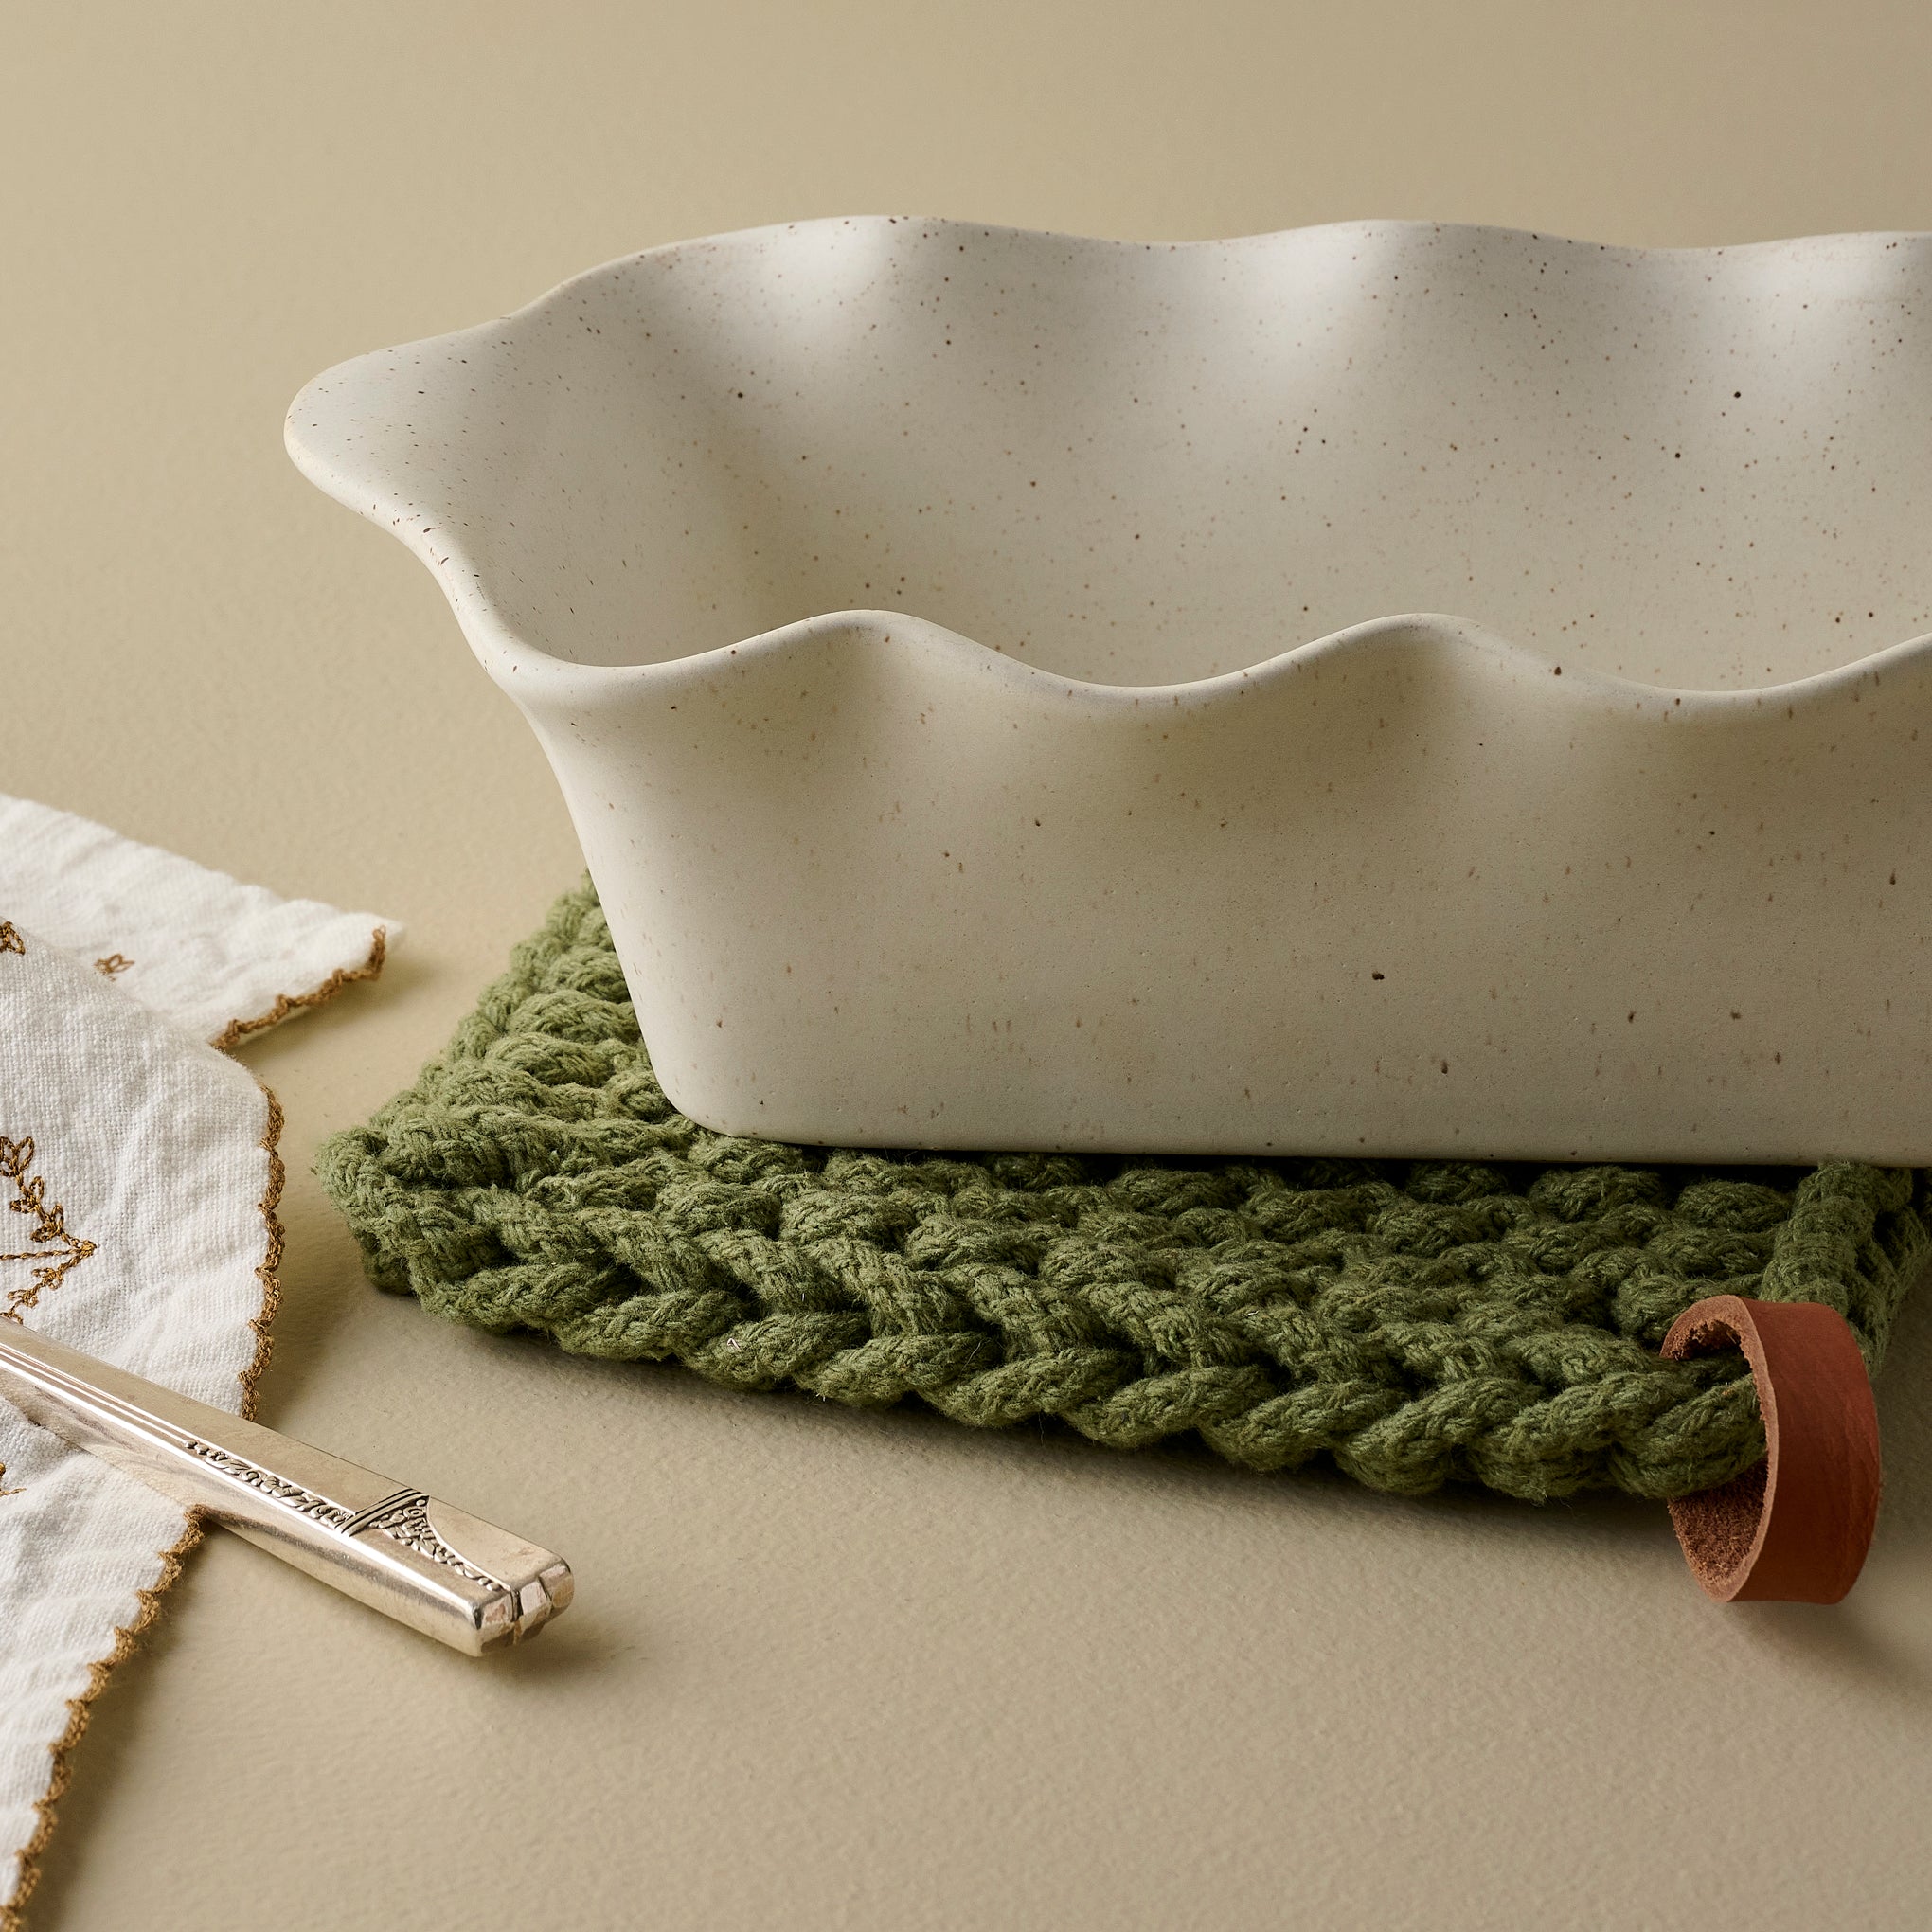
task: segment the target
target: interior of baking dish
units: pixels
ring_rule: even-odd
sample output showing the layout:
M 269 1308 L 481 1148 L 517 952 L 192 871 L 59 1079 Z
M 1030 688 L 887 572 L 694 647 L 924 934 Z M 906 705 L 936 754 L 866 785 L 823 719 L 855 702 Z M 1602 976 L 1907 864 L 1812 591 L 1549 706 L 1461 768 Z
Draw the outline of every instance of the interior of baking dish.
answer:
M 912 614 L 1064 678 L 1125 687 L 1181 683 L 1249 667 L 1367 619 L 1409 611 L 1456 615 L 1555 661 L 1660 688 L 1732 691 L 1800 681 L 1932 631 L 1932 569 L 1923 512 L 1932 480 L 1932 242 L 1909 236 L 1847 236 L 1700 251 L 1615 249 L 1502 230 L 1378 222 L 1190 245 L 1139 245 L 885 217 L 806 224 L 656 250 L 593 270 L 504 321 L 362 359 L 312 384 L 290 417 L 298 459 L 339 495 L 362 498 L 522 648 L 585 664 L 660 663 L 844 609 Z

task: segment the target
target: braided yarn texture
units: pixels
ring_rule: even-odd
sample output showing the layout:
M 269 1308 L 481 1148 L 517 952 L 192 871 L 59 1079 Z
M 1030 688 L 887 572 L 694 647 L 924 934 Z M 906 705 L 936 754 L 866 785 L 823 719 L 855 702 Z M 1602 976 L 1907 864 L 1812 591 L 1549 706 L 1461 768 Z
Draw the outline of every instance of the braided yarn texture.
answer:
M 371 1279 L 443 1315 L 495 1333 L 536 1331 L 574 1352 L 617 1360 L 673 1360 L 737 1391 L 797 1388 L 843 1404 L 879 1406 L 915 1398 L 962 1422 L 998 1428 L 1050 1416 L 1100 1442 L 1131 1449 L 1190 1432 L 1238 1465 L 1271 1472 L 1322 1458 L 1373 1488 L 1414 1494 L 1459 1479 L 1535 1501 L 1607 1485 L 1650 1497 L 1684 1494 L 1736 1476 L 1764 1453 L 1754 1386 L 1738 1357 L 1664 1362 L 1660 1339 L 1684 1307 L 1711 1293 L 1824 1301 L 1848 1317 L 1874 1370 L 1904 1292 L 1932 1252 L 1932 1208 L 1924 1174 L 1852 1163 L 1752 1172 L 1427 1161 L 1184 1159 L 850 1151 L 769 1143 L 709 1132 L 675 1110 L 654 1077 L 599 903 L 588 886 L 565 896 L 412 1088 L 322 1149 L 319 1174 L 356 1234 Z

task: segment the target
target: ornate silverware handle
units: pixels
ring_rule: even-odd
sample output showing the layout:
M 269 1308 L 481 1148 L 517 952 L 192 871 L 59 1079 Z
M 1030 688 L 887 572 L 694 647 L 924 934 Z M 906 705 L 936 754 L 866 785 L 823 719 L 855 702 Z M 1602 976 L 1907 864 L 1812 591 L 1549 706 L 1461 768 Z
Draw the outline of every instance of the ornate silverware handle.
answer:
M 574 1587 L 564 1559 L 402 1483 L 117 1369 L 18 1326 L 0 1324 L 0 1393 L 27 1418 L 365 1603 L 460 1651 L 478 1655 L 526 1639 L 569 1604 Z

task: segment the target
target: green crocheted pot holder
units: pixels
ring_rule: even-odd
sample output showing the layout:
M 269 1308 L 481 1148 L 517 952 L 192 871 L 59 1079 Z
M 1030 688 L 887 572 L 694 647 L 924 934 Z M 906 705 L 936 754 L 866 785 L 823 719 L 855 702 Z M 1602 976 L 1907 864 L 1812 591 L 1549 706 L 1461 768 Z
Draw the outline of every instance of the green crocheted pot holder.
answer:
M 797 1387 L 840 1404 L 879 1406 L 916 1397 L 960 1422 L 996 1427 L 1050 1416 L 1106 1444 L 1137 1448 L 1190 1430 L 1233 1462 L 1272 1471 L 1322 1456 L 1376 1489 L 1418 1494 L 1457 1478 L 1538 1500 L 1606 1484 L 1647 1496 L 1683 1495 L 1735 1476 L 1763 1454 L 1755 1390 L 1740 1358 L 1665 1363 L 1657 1345 L 1681 1310 L 1710 1293 L 1825 1301 L 1848 1317 L 1873 1368 L 1907 1284 L 1932 1251 L 1932 1206 L 1923 1175 L 1856 1164 L 1751 1172 L 1426 1161 L 1212 1160 L 840 1151 L 760 1142 L 712 1133 L 676 1112 L 654 1078 L 599 904 L 588 886 L 564 897 L 413 1088 L 323 1149 L 319 1170 L 380 1284 L 490 1332 L 537 1331 L 572 1351 L 621 1360 L 675 1360 L 735 1390 Z

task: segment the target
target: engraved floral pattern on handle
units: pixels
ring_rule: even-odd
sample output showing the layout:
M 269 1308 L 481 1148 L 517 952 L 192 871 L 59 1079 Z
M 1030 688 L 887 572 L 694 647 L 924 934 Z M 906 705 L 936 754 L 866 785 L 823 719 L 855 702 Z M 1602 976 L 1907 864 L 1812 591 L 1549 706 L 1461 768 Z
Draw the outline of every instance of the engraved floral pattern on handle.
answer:
M 289 1507 L 295 1514 L 343 1530 L 351 1520 L 351 1512 L 225 1451 L 193 1439 L 187 1445 L 190 1452 L 234 1478 Z
M 364 1520 L 363 1530 L 377 1531 L 473 1582 L 503 1589 L 510 1587 L 462 1559 L 438 1533 L 428 1518 L 429 1498 L 425 1493 L 402 1495 Z
M 346 1536 L 379 1533 L 475 1583 L 505 1590 L 510 1586 L 462 1559 L 438 1533 L 428 1518 L 429 1496 L 423 1492 L 401 1492 L 371 1509 L 356 1513 L 228 1452 L 191 1439 L 187 1448 L 215 1468 L 291 1509 L 296 1514 L 341 1530 Z

